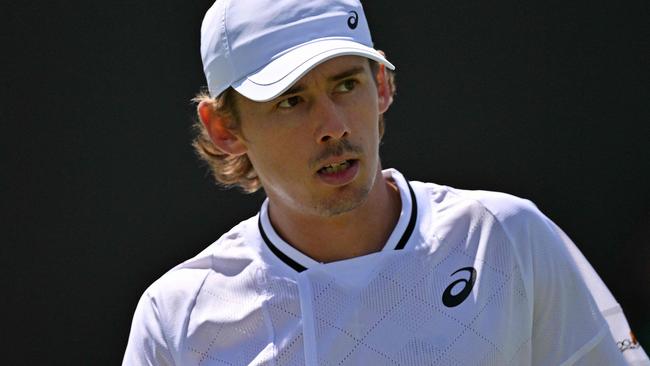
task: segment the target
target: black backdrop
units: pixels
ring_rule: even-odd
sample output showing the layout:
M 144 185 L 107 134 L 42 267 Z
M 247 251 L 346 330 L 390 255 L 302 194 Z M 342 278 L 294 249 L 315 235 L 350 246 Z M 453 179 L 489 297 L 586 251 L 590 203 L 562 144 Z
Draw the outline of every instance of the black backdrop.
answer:
M 3 358 L 7 364 L 89 365 L 120 364 L 137 298 L 152 281 L 181 260 L 193 256 L 240 220 L 254 214 L 264 195 L 247 196 L 215 187 L 189 146 L 193 107 L 189 100 L 204 83 L 199 53 L 199 25 L 211 1 L 38 2 L 26 0 L 1 5 L 2 74 L 0 116 L 2 123 L 2 247 L 4 303 L 8 305 L 2 331 L 12 340 Z M 505 191 L 533 200 L 542 210 L 568 232 L 622 304 L 641 342 L 650 350 L 650 315 L 647 311 L 650 285 L 649 119 L 650 109 L 648 3 L 644 1 L 611 2 L 529 2 L 505 0 L 496 3 L 474 0 L 403 2 L 367 0 L 365 6 L 377 48 L 384 49 L 398 69 L 398 96 L 388 116 L 387 132 L 382 148 L 384 167 L 397 167 L 409 178 L 466 188 Z

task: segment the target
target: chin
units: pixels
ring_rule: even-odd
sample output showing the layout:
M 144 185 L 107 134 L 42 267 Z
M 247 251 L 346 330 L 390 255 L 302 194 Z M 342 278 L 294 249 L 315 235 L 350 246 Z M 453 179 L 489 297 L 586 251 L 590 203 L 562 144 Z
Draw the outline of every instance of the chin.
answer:
M 359 187 L 346 187 L 344 192 L 335 194 L 335 196 L 324 197 L 313 205 L 317 215 L 327 217 L 334 217 L 352 211 L 365 203 L 370 193 L 372 184 Z

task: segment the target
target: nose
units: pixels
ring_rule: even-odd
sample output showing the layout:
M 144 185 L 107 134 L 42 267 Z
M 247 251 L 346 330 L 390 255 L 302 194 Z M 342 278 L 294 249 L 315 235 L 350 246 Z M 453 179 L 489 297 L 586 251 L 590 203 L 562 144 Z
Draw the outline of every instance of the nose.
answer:
M 313 111 L 313 118 L 317 121 L 316 136 L 317 143 L 326 143 L 332 140 L 336 140 L 344 138 L 350 133 L 345 114 L 341 106 L 337 105 L 330 97 L 325 97 L 318 100 Z

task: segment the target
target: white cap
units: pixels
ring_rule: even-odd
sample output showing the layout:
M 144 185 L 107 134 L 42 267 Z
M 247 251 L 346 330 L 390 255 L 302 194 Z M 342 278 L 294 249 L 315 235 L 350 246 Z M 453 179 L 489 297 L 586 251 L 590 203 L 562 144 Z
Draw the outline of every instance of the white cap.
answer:
M 280 95 L 318 64 L 335 57 L 345 55 L 357 55 L 372 59 L 394 69 L 393 65 L 374 49 L 368 25 L 361 3 L 357 0 L 217 0 L 205 15 L 201 29 L 201 56 L 210 94 L 215 97 L 231 86 L 242 95 L 254 101 L 268 101 Z

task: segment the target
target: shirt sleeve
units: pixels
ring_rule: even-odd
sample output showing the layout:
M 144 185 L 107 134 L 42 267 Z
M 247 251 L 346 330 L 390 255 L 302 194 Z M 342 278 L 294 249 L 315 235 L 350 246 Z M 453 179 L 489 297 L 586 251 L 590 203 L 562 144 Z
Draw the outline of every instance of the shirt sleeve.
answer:
M 533 365 L 650 365 L 646 354 L 637 342 L 634 348 L 623 349 L 616 345 L 630 337 L 630 329 L 622 310 L 608 289 L 593 268 L 575 245 L 561 229 L 534 207 L 528 214 L 526 238 L 531 245 L 533 286 L 533 330 L 532 339 Z
M 650 366 L 650 360 L 642 347 L 636 339 L 629 325 L 621 307 L 605 284 L 590 264 L 571 240 L 557 225 L 550 223 L 566 247 L 571 260 L 576 266 L 588 289 L 600 313 L 607 324 L 606 333 L 602 338 L 601 343 L 615 344 L 618 352 L 626 361 L 625 365 Z M 604 344 L 598 344 L 575 365 L 609 364 L 602 360 L 608 360 L 608 355 L 604 353 L 602 349 L 611 348 Z
M 165 338 L 160 320 L 160 314 L 153 298 L 147 292 L 141 298 L 134 314 L 129 337 L 122 365 L 127 366 L 173 366 L 174 362 L 169 349 L 168 344 Z

